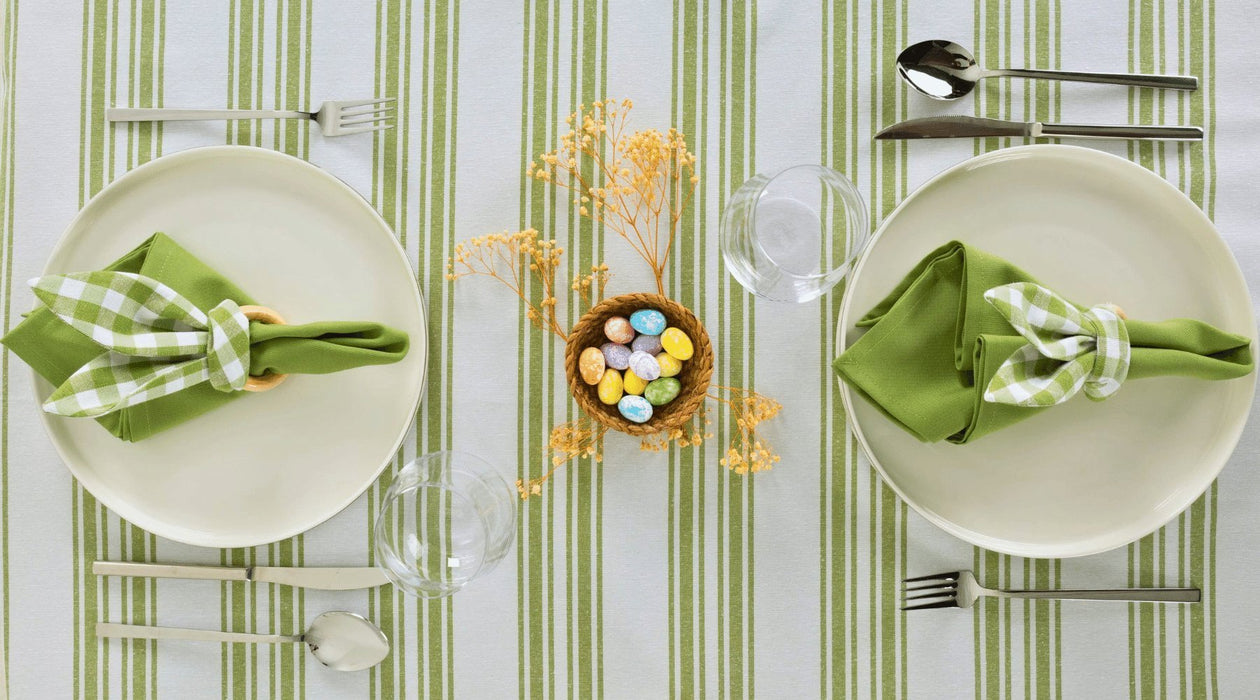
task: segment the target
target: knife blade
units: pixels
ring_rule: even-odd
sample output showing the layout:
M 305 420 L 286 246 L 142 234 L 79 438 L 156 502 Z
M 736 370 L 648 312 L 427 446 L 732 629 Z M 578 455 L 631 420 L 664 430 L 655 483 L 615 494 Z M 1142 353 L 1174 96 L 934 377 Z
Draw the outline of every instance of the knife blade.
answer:
M 324 590 L 351 590 L 375 587 L 390 582 L 385 573 L 376 567 L 280 567 L 266 566 L 244 567 L 224 567 L 147 563 L 95 561 L 92 568 L 94 574 L 102 576 L 116 576 L 261 582 Z
M 874 135 L 876 140 L 933 138 L 1028 137 L 1034 138 L 1051 137 L 1173 140 L 1190 141 L 1203 139 L 1203 130 L 1198 127 L 1151 125 L 1107 125 L 1055 124 L 1036 122 L 1019 122 L 963 116 L 937 116 L 907 120 L 887 127 Z

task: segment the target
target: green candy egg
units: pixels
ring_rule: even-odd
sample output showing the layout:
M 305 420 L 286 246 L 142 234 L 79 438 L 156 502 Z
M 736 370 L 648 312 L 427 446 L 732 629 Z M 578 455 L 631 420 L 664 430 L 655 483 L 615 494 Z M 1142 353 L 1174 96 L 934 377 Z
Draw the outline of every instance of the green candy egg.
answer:
M 679 395 L 681 388 L 681 382 L 673 377 L 661 377 L 648 383 L 643 395 L 653 406 L 661 406 L 669 403 Z

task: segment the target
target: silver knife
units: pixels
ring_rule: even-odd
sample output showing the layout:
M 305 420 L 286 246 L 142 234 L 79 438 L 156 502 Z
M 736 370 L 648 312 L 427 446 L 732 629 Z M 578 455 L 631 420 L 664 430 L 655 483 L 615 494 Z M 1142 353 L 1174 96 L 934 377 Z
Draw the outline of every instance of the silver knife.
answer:
M 1162 126 L 1055 124 L 1038 122 L 1020 122 L 962 116 L 937 116 L 907 120 L 890 126 L 875 135 L 876 140 L 929 138 L 1028 137 L 1034 138 L 1055 137 L 1114 139 L 1145 139 L 1191 141 L 1204 139 L 1201 127 Z
M 351 590 L 375 587 L 389 582 L 385 572 L 375 567 L 282 567 L 266 566 L 244 567 L 224 567 L 146 563 L 95 561 L 92 568 L 94 574 L 101 576 L 119 576 L 188 579 L 262 582 L 325 590 Z

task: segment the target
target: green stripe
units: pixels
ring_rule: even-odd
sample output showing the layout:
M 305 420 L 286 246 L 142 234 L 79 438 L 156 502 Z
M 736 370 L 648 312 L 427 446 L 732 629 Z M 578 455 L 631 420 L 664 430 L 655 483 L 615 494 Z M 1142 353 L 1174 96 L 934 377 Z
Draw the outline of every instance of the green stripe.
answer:
M 904 538 L 904 509 L 894 492 L 873 476 L 870 482 L 870 556 L 869 595 L 872 602 L 870 613 L 870 668 L 873 694 L 876 687 L 896 688 L 899 682 L 898 665 L 904 665 L 904 650 L 898 647 L 899 630 L 904 620 L 904 613 L 900 612 L 898 591 L 900 552 Z M 876 38 L 871 44 L 871 60 L 881 78 L 871 84 L 871 123 L 873 127 L 893 123 L 905 117 L 905 86 L 896 78 L 895 57 L 907 39 L 901 27 L 906 11 L 905 0 L 878 0 L 871 10 L 878 24 L 872 33 Z M 871 150 L 872 208 L 877 221 L 890 213 L 905 192 L 905 168 L 907 149 L 902 142 L 881 142 Z
M 390 0 L 378 4 L 376 18 L 376 97 L 397 97 L 398 128 L 373 133 L 372 203 L 391 226 L 405 249 L 410 243 L 406 199 L 410 188 L 406 161 L 409 145 L 409 132 L 403 121 L 411 108 L 410 81 L 411 30 L 410 4 L 404 0 Z M 410 660 L 405 644 L 406 606 L 411 602 L 391 587 L 384 587 L 369 594 L 369 607 L 375 611 L 376 621 L 391 640 L 391 654 L 369 675 L 369 690 L 372 697 L 391 698 L 405 694 L 407 670 Z M 376 518 L 382 506 L 381 499 L 405 458 L 401 450 L 394 461 L 394 468 L 385 470 L 368 494 L 368 527 L 370 548 Z M 443 346 L 436 338 L 432 303 L 426 311 L 430 319 L 428 344 L 430 352 Z M 417 609 L 416 622 L 418 633 L 423 640 L 425 616 Z M 419 451 L 424 421 L 417 415 L 416 447 Z M 382 523 L 384 527 L 403 528 L 401 511 L 394 523 Z M 439 390 L 429 392 L 430 400 L 442 396 Z M 422 666 L 425 660 L 421 656 L 416 662 Z
M 670 495 L 668 507 L 669 659 L 669 688 L 672 698 L 706 695 L 705 591 L 705 462 L 703 449 L 680 450 L 671 448 L 668 456 Z M 703 159 L 707 105 L 702 95 L 707 94 L 708 68 L 707 2 L 689 0 L 676 4 L 672 32 L 673 70 L 670 113 L 699 159 Z M 673 290 L 673 297 L 704 318 L 703 297 L 704 279 L 703 214 L 707 198 L 704 186 L 699 184 L 689 210 L 680 222 L 675 252 L 670 265 L 668 291 Z
M 446 222 L 448 252 L 454 248 L 455 238 L 456 149 L 454 145 L 458 143 L 456 111 L 458 105 L 459 27 L 460 18 L 457 4 L 451 11 L 451 44 L 449 88 L 449 108 L 452 116 L 449 130 L 450 158 L 448 174 L 449 186 L 447 193 L 446 207 L 448 214 Z M 451 444 L 453 440 L 454 344 L 454 294 L 447 292 L 445 309 L 447 334 L 445 389 L 446 405 L 444 410 L 446 417 L 444 444 Z M 447 699 L 455 696 L 454 647 L 454 614 L 453 601 L 447 599 L 444 611 L 448 621 L 446 632 L 446 657 Z
M 604 593 L 603 560 L 604 468 L 587 459 L 583 468 L 594 471 L 595 476 L 593 485 L 595 505 L 594 546 L 596 550 L 595 557 L 595 579 L 593 584 L 595 592 L 595 613 L 597 633 L 595 638 L 594 659 L 597 697 L 604 698 Z M 608 83 L 608 57 L 610 0 L 601 0 L 600 5 L 601 24 L 599 41 L 600 71 L 600 90 L 606 90 Z M 603 261 L 606 240 L 604 227 L 599 226 L 591 261 Z M 603 446 L 601 438 L 600 450 L 602 455 Z
M 519 510 L 518 543 L 518 589 L 521 624 L 519 654 L 523 676 L 519 690 L 523 698 L 554 697 L 555 653 L 551 546 L 547 536 L 551 519 L 552 498 L 544 502 L 525 502 Z M 557 79 L 559 42 L 552 39 L 558 31 L 559 7 L 546 0 L 526 4 L 525 32 L 526 52 L 523 68 L 522 151 L 519 173 L 528 163 L 554 143 Z M 519 375 L 518 410 L 521 434 L 518 439 L 518 475 L 525 480 L 540 475 L 542 466 L 543 433 L 549 429 L 546 406 L 551 403 L 550 361 L 550 338 L 545 338 L 522 318 L 517 329 L 522 366 Z M 547 236 L 556 229 L 555 194 L 543 183 L 522 179 L 520 227 L 534 227 Z M 536 297 L 541 292 L 539 284 L 531 278 L 527 293 Z
M 11 326 L 16 185 L 15 179 L 16 157 L 15 138 L 16 134 L 15 115 L 18 0 L 10 0 L 6 3 L 4 31 L 6 54 L 3 59 L 4 94 L 3 113 L 0 118 L 3 128 L 0 132 L 0 148 L 3 152 L 3 165 L 0 169 L 0 197 L 4 213 L 0 218 L 3 226 L 3 306 L 2 333 L 7 334 Z M 0 663 L 0 675 L 5 680 L 0 695 L 8 696 L 10 658 L 9 499 L 9 352 L 0 353 L 0 380 L 4 384 L 0 389 L 0 527 L 3 537 L 0 542 L 0 584 L 3 588 L 2 614 L 3 618 L 3 637 L 0 643 L 3 653 Z
M 858 508 L 860 493 L 858 486 L 860 476 L 857 441 L 856 436 L 846 425 L 845 466 L 848 517 L 847 578 L 849 583 L 848 602 L 844 610 L 856 610 L 859 601 Z M 858 693 L 858 683 L 859 637 L 857 615 L 845 613 L 849 616 L 848 654 L 849 662 L 848 676 L 850 680 L 849 697 L 856 697 Z M 858 115 L 860 95 L 860 79 L 855 74 L 847 113 L 854 115 L 850 120 L 850 142 L 855 145 L 867 135 L 860 132 Z M 856 71 L 861 44 L 862 31 L 860 26 L 858 3 L 851 3 L 849 21 L 851 29 L 847 44 L 851 49 L 851 64 Z M 859 147 L 852 149 L 848 172 L 856 179 L 859 169 Z
M 597 565 L 595 549 L 602 549 L 602 541 L 595 538 L 595 525 L 602 513 L 595 505 L 597 500 L 594 470 L 598 467 L 589 459 L 582 459 L 571 465 L 565 474 L 567 512 L 564 517 L 568 571 L 567 584 L 569 599 L 565 606 L 568 645 L 566 649 L 569 697 L 591 698 L 603 682 L 598 667 L 596 638 L 602 635 L 596 616 L 598 579 L 594 572 Z M 606 36 L 606 20 L 599 0 L 574 0 L 571 9 L 571 29 L 572 43 L 570 61 L 576 78 L 570 80 L 569 107 L 603 97 L 606 66 L 606 44 L 599 44 L 599 37 Z M 603 227 L 596 227 L 589 219 L 579 216 L 572 206 L 567 210 L 569 274 L 587 270 L 598 261 L 593 252 L 597 245 L 602 248 Z M 570 325 L 577 321 L 577 297 L 570 294 L 567 319 Z M 576 418 L 573 402 L 566 402 L 566 421 Z M 583 176 L 593 182 L 594 166 L 589 164 Z
M 420 177 L 422 198 L 421 232 L 415 239 L 421 247 L 421 284 L 440 295 L 429 300 L 430 347 L 442 351 L 437 373 L 442 383 L 440 391 L 432 391 L 418 418 L 417 446 L 426 452 L 447 447 L 451 442 L 451 414 L 453 383 L 453 302 L 448 284 L 444 280 L 445 262 L 454 246 L 455 100 L 458 10 L 430 2 L 426 5 L 423 50 L 425 62 L 421 70 L 421 109 L 425 122 L 422 134 Z M 420 662 L 421 682 L 418 692 L 428 697 L 450 697 L 454 694 L 452 601 L 448 600 L 419 602 L 417 614 L 417 642 L 424 659 Z M 398 88 L 410 105 L 410 50 L 401 51 L 402 75 Z M 403 132 L 399 177 L 405 180 L 406 156 L 410 152 L 409 137 Z M 411 2 L 407 0 L 405 33 L 414 36 Z M 431 536 L 443 536 L 449 524 L 433 520 Z M 407 188 L 403 187 L 404 202 Z
M 104 595 L 98 588 L 98 580 L 82 563 L 87 558 L 99 558 L 108 551 L 103 548 L 105 534 L 101 527 L 104 511 L 76 480 L 72 488 L 73 514 L 76 540 L 72 555 L 76 589 L 75 624 L 75 695 L 81 697 L 102 697 L 102 688 L 107 688 L 108 666 L 101 664 L 101 657 L 107 658 L 109 642 L 98 643 L 95 637 L 95 625 L 103 609 L 98 603 Z M 83 29 L 82 84 L 80 158 L 80 207 L 106 183 L 105 164 L 113 158 L 93 156 L 112 153 L 112 142 L 102 120 L 94 118 L 106 104 L 107 87 L 110 77 L 107 72 L 109 44 L 106 38 L 110 29 L 107 3 L 102 0 L 85 0 Z
M 718 475 L 718 641 L 718 677 L 726 683 L 726 693 L 733 697 L 748 697 L 754 693 L 754 606 L 752 594 L 754 579 L 753 544 L 753 479 L 722 469 Z M 718 169 L 724 186 L 718 209 L 725 205 L 725 196 L 755 173 L 754 161 L 756 98 L 756 3 L 749 5 L 738 4 L 721 10 L 721 103 L 725 109 Z M 726 311 L 725 323 L 719 318 L 719 371 L 725 385 L 754 387 L 754 343 L 755 311 L 751 296 L 724 274 L 719 285 L 719 308 Z M 719 450 L 731 440 L 728 412 L 720 410 L 717 434 Z
M 846 530 L 842 507 L 847 489 L 836 483 L 838 458 L 846 466 L 844 413 L 829 361 L 840 350 L 833 345 L 835 319 L 842 293 L 824 296 L 820 306 L 820 413 L 824 427 L 820 434 L 819 492 L 820 592 L 820 698 L 841 695 L 845 692 L 847 673 L 845 640 L 850 618 L 845 603 L 845 563 L 848 559 L 844 548 Z M 847 33 L 845 6 L 835 2 L 824 2 L 822 6 L 821 37 L 822 79 L 820 93 L 821 163 L 841 171 L 845 171 L 848 150 L 845 134 L 848 113 L 845 95 L 852 84 L 848 69 L 850 55 L 843 40 Z M 827 238 L 823 237 L 825 259 L 833 266 L 848 253 L 827 248 Z M 839 474 L 847 476 L 847 468 Z

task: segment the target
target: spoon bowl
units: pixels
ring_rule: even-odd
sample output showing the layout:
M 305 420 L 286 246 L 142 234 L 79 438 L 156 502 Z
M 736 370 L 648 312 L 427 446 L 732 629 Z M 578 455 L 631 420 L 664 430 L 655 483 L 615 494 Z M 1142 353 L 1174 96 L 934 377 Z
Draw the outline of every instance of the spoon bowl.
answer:
M 981 78 L 985 77 L 984 72 L 968 49 L 954 42 L 945 40 L 929 40 L 914 44 L 904 49 L 897 57 L 896 64 L 900 74 L 914 89 L 931 98 L 941 100 L 951 100 L 960 98 L 970 93 Z
M 380 663 L 389 654 L 390 646 L 385 635 L 375 624 L 356 614 L 342 611 L 324 612 L 315 618 L 302 638 L 315 658 L 327 667 L 340 671 L 355 671 L 368 669 Z

